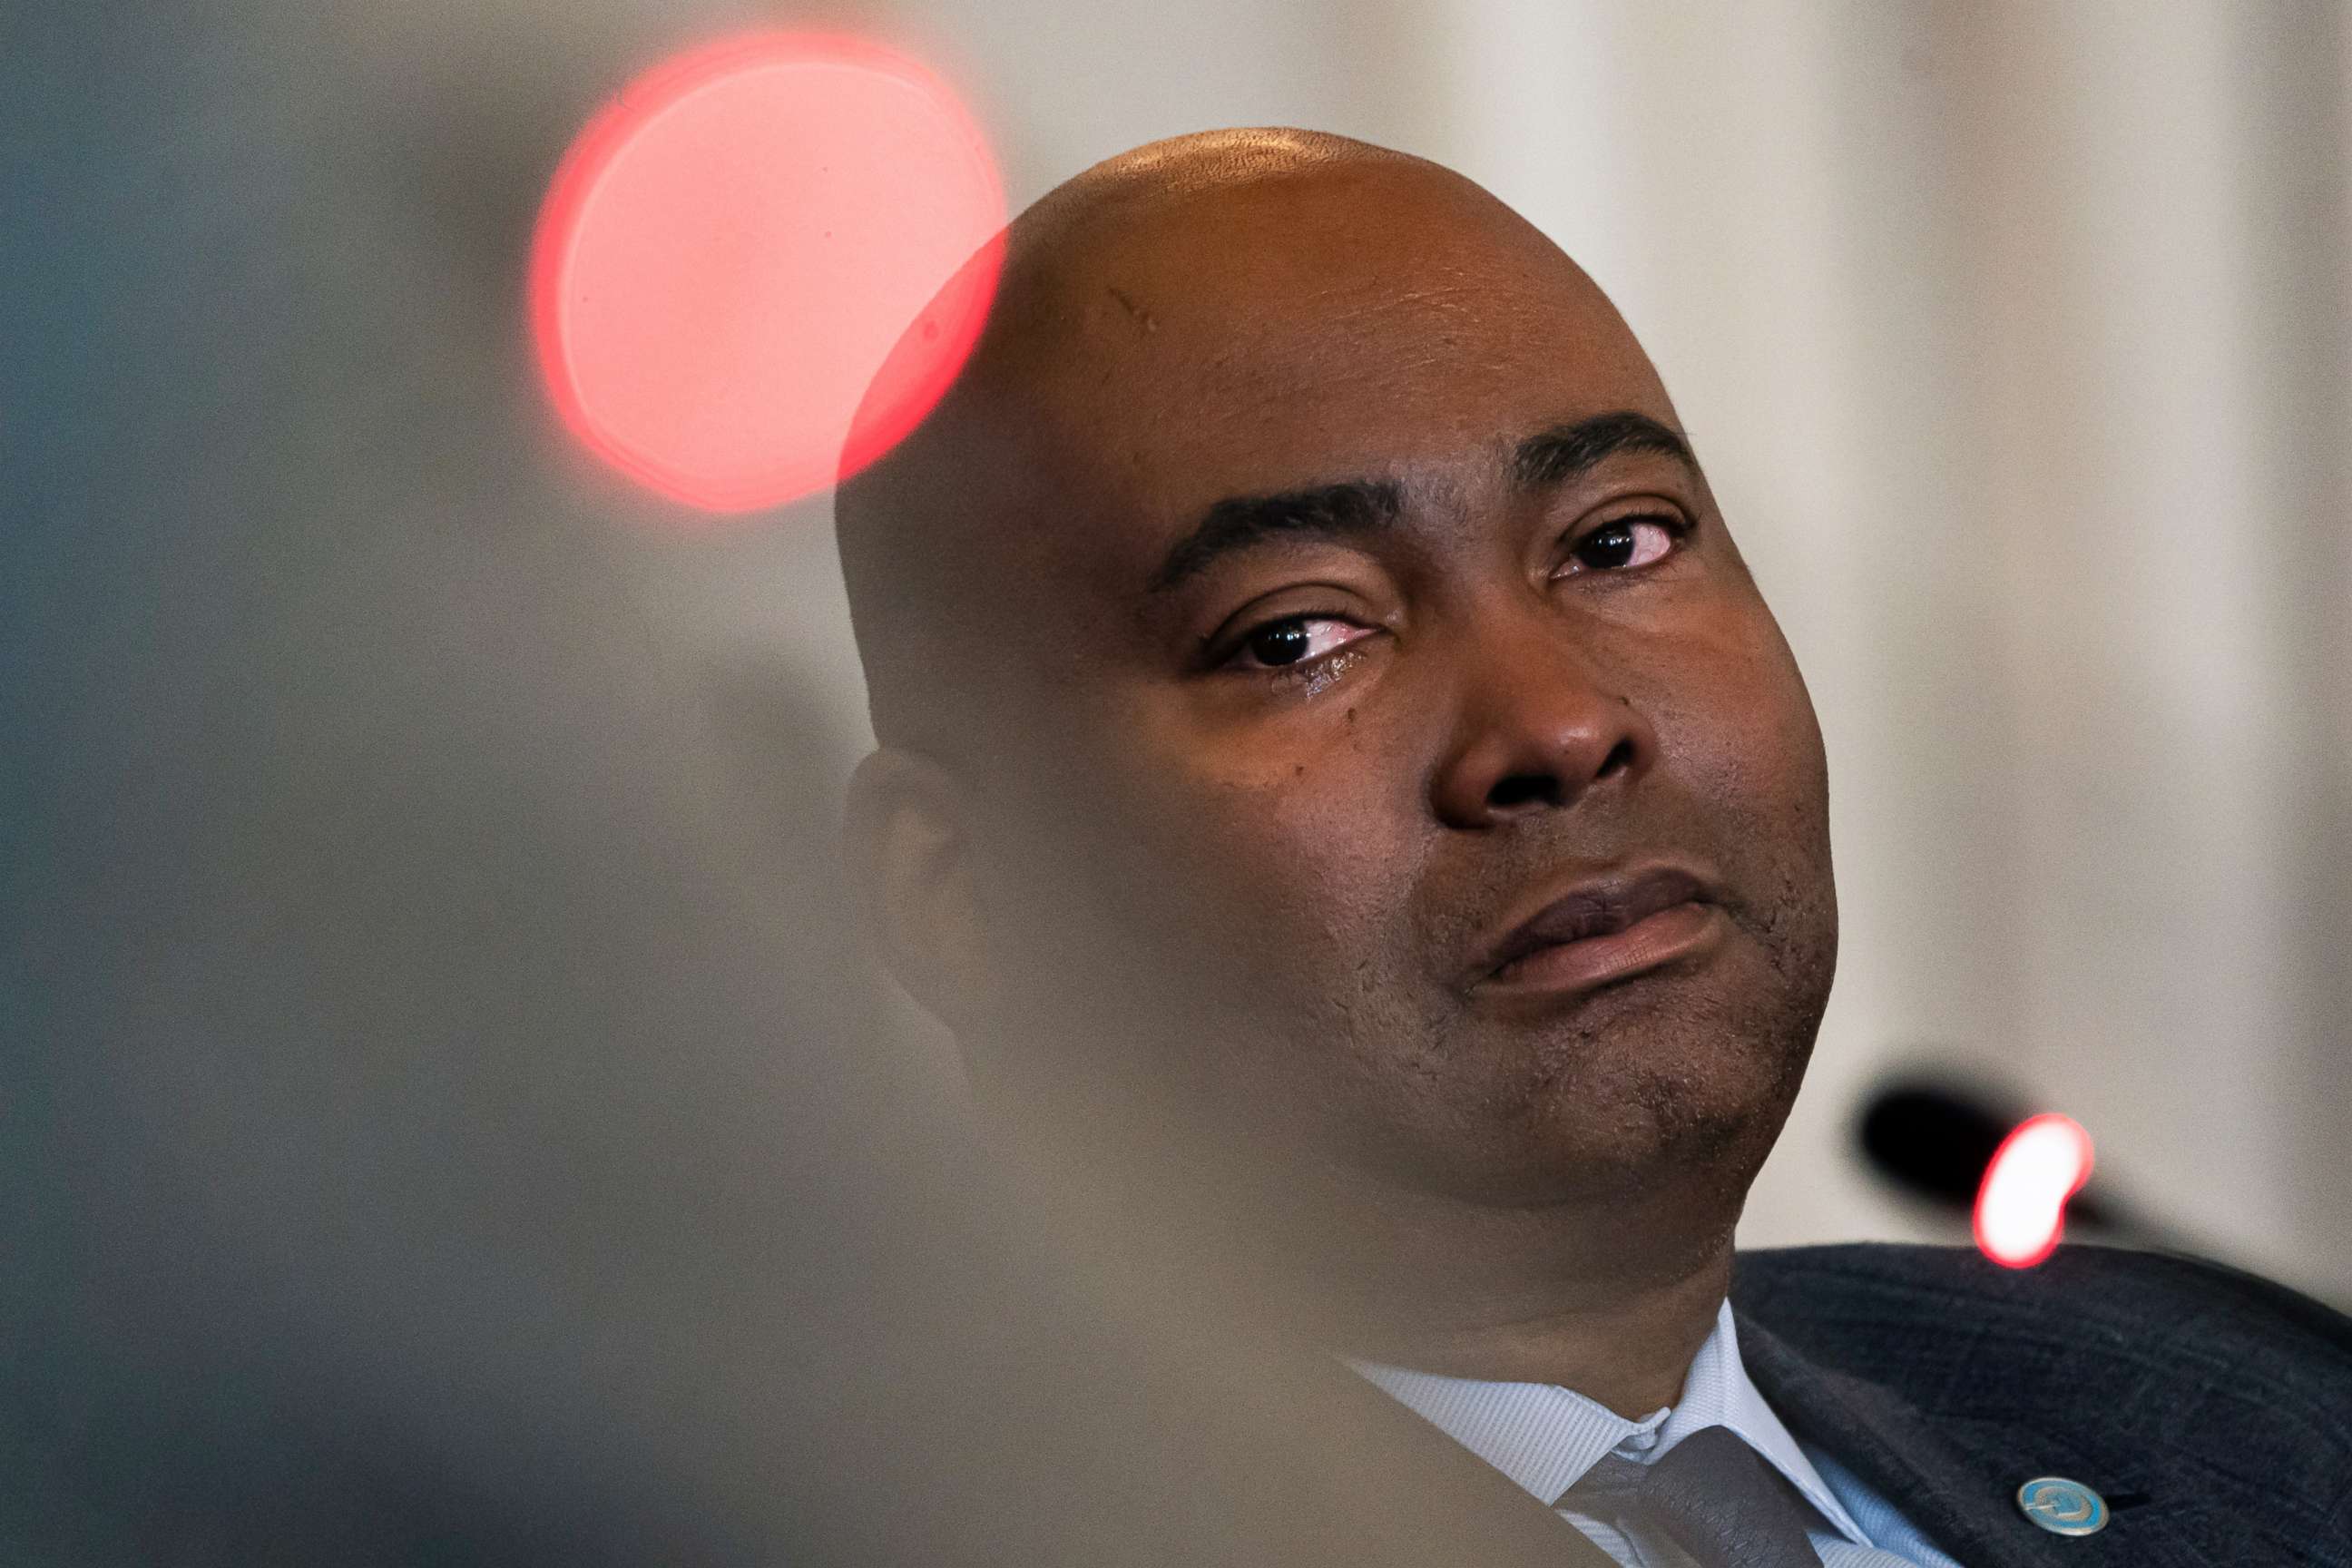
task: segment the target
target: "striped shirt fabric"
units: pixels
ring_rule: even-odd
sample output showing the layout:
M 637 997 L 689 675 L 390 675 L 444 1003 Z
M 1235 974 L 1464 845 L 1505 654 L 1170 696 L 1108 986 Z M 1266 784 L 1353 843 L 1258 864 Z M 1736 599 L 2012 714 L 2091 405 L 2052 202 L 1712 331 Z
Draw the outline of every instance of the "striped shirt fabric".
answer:
M 1580 1394 L 1557 1385 L 1468 1380 L 1370 1363 L 1349 1362 L 1355 1371 L 1459 1442 L 1538 1500 L 1554 1504 L 1603 1457 L 1613 1454 L 1637 1463 L 1653 1462 L 1693 1433 L 1716 1426 L 1727 1427 L 1790 1482 L 1810 1509 L 1808 1538 L 1825 1568 L 1958 1568 L 1957 1562 L 1927 1542 L 1887 1501 L 1819 1448 L 1795 1440 L 1746 1373 L 1728 1301 L 1688 1372 L 1679 1403 L 1640 1420 L 1628 1419 Z M 1632 1537 L 1606 1522 L 1563 1508 L 1560 1514 L 1625 1568 L 1680 1568 L 1685 1560 L 1669 1542 Z

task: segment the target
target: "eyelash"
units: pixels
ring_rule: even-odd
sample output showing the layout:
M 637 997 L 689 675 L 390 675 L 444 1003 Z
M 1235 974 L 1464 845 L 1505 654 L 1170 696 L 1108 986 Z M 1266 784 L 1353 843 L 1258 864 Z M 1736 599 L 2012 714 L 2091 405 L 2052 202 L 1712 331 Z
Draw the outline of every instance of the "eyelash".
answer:
M 1369 629 L 1345 616 L 1306 612 L 1280 616 L 1250 626 L 1240 635 L 1222 666 L 1257 676 L 1276 688 L 1307 687 L 1311 694 L 1335 678 L 1356 656 L 1351 652 L 1362 639 L 1352 639 L 1328 653 L 1292 664 L 1252 668 L 1239 662 L 1256 638 L 1282 627 L 1329 621 Z M 1671 540 L 1665 558 L 1679 551 L 1696 526 L 1692 520 L 1671 512 L 1629 513 L 1611 518 L 1581 532 L 1567 548 L 1570 556 L 1612 529 L 1649 523 L 1664 529 Z M 1608 576 L 1647 571 L 1656 562 L 1605 568 L 1586 566 L 1576 572 L 1555 572 L 1554 577 L 1598 573 Z

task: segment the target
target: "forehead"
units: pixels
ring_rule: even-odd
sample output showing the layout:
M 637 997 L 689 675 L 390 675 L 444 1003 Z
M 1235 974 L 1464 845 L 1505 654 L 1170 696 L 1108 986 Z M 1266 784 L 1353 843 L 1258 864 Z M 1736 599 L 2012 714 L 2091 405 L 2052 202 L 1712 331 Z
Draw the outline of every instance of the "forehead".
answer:
M 1673 426 L 1673 410 L 1646 357 L 1601 291 L 1550 242 L 1475 187 L 1423 164 L 1318 173 L 1191 195 L 1102 226 L 1056 265 L 1049 330 L 1038 334 L 1027 370 L 1037 458 L 1054 468 L 1066 516 L 1084 521 L 1083 538 L 1061 541 L 1059 565 L 1114 586 L 1222 498 L 1371 474 L 1425 476 L 1450 488 L 1500 470 L 1513 444 L 1538 430 L 1597 414 L 1632 409 Z

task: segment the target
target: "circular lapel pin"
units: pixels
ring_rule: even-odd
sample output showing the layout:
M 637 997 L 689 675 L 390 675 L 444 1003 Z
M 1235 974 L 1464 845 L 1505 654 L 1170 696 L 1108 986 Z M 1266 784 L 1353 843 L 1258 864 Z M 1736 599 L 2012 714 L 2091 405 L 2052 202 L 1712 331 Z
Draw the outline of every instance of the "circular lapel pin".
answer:
M 2018 1506 L 2026 1518 L 2043 1530 L 2063 1536 L 2087 1536 L 2104 1528 L 2108 1521 L 2108 1507 L 2098 1492 L 2078 1482 L 2061 1477 L 2042 1477 L 2025 1482 L 2016 1493 Z

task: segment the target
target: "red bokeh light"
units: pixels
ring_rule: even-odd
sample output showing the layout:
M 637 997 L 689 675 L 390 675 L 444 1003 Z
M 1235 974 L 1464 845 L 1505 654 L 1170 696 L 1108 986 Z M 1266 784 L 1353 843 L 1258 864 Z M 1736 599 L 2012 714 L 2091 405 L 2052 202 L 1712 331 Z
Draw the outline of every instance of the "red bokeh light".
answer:
M 1987 1166 L 1974 1209 L 1974 1236 L 1979 1250 L 1992 1261 L 2012 1268 L 2030 1268 L 2048 1258 L 2063 1236 L 2064 1205 L 2090 1177 L 2094 1159 L 2092 1141 L 2082 1125 L 2061 1114 L 2042 1114 L 2028 1119 L 2010 1132 Z
M 644 73 L 591 121 L 563 160 L 541 214 L 530 274 L 532 332 L 549 394 L 564 426 L 598 456 L 656 491 L 709 510 L 734 512 L 772 506 L 818 490 L 871 462 L 920 421 L 955 376 L 981 332 L 996 279 L 1005 201 L 985 140 L 952 92 L 922 65 L 876 44 L 840 36 L 760 33 L 698 48 Z

